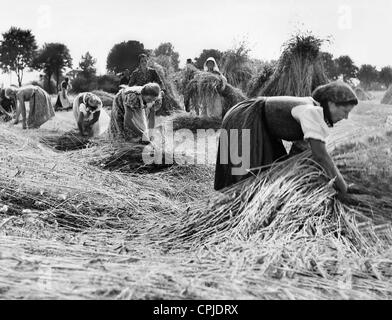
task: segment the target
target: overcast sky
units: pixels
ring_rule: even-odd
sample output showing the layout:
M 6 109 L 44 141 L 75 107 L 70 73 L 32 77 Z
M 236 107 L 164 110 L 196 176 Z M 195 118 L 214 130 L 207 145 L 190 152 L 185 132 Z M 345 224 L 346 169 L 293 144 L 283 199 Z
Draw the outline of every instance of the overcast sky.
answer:
M 179 53 L 182 65 L 186 59 L 198 56 L 203 49 L 212 48 L 223 50 L 231 48 L 236 42 L 246 39 L 252 49 L 251 56 L 264 60 L 278 59 L 282 45 L 296 29 L 311 30 L 317 35 L 323 37 L 332 36 L 332 43 L 323 48 L 337 56 L 348 53 L 357 65 L 368 63 L 380 67 L 392 64 L 392 47 L 389 33 L 392 29 L 392 0 L 204 0 L 143 0 L 139 1 L 129 0 L 94 1 L 90 0 L 14 0 L 3 3 L 0 12 L 0 33 L 6 32 L 11 26 L 32 29 L 39 45 L 48 42 L 62 42 L 69 47 L 76 67 L 82 54 L 88 51 L 97 59 L 97 67 L 100 74 L 106 72 L 106 58 L 111 47 L 116 43 L 127 40 L 140 40 L 148 49 L 153 49 L 163 42 L 171 42 Z M 3 74 L 2 80 L 9 78 Z

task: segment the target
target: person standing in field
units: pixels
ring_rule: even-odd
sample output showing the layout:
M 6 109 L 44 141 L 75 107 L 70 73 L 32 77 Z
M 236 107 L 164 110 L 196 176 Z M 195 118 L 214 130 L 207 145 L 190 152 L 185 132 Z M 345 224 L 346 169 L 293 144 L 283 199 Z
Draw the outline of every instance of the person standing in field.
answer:
M 131 87 L 136 86 L 143 86 L 148 83 L 157 83 L 164 92 L 165 88 L 163 82 L 158 73 L 155 69 L 148 67 L 147 66 L 148 62 L 148 58 L 146 54 L 142 54 L 140 55 L 139 56 L 139 64 L 138 68 L 133 71 L 130 77 L 130 79 L 127 85 Z
M 149 83 L 155 83 L 159 85 L 162 91 L 158 99 L 154 101 L 154 106 L 149 103 L 149 109 L 157 111 L 162 107 L 163 100 L 165 96 L 166 89 L 162 80 L 158 73 L 155 69 L 147 67 L 148 62 L 148 58 L 146 54 L 140 54 L 139 57 L 139 67 L 131 74 L 129 83 L 128 84 L 129 87 L 138 86 L 143 86 Z M 150 129 L 155 128 L 155 123 L 156 113 L 151 111 L 148 115 L 148 125 Z
M 15 88 L 12 87 L 5 90 L 5 96 L 7 99 L 14 100 L 17 109 L 16 116 L 14 124 L 19 124 L 19 119 L 21 113 L 22 115 L 22 123 L 23 129 L 31 129 L 38 128 L 46 122 L 55 116 L 55 113 L 51 101 L 50 96 L 42 88 L 33 85 L 23 86 L 25 87 Z M 27 100 L 29 103 L 29 115 L 26 120 L 26 108 L 25 103 Z
M 205 72 L 209 72 L 214 74 L 221 78 L 221 86 L 219 89 L 219 91 L 223 91 L 225 88 L 227 84 L 227 80 L 225 76 L 220 72 L 218 65 L 216 61 L 213 57 L 209 57 L 205 62 L 203 68 Z
M 121 90 L 115 97 L 112 110 L 110 123 L 109 136 L 112 139 L 124 139 L 128 141 L 134 142 L 149 141 L 149 130 L 148 117 L 152 112 L 155 113 L 156 109 L 150 109 L 155 107 L 154 102 L 159 99 L 161 90 L 158 84 L 154 83 L 149 83 L 141 87 L 141 86 L 128 87 Z
M 71 104 L 70 100 L 68 96 L 68 93 L 71 88 L 71 86 L 69 82 L 69 78 L 67 76 L 61 83 L 61 88 L 59 93 L 58 94 L 57 100 L 55 106 L 55 111 L 62 110 L 66 110 L 70 108 Z
M 347 118 L 353 107 L 359 103 L 353 89 L 343 82 L 337 81 L 316 88 L 311 97 L 260 97 L 246 100 L 232 107 L 224 117 L 218 151 L 215 175 L 215 190 L 221 190 L 247 178 L 252 175 L 251 170 L 260 170 L 260 167 L 270 165 L 274 162 L 287 158 L 287 153 L 281 140 L 292 141 L 304 140 L 309 144 L 313 157 L 325 170 L 330 178 L 335 178 L 335 187 L 343 197 L 347 192 L 348 186 L 326 149 L 326 140 L 328 136 L 328 128 L 340 121 Z M 250 140 L 243 145 L 242 137 L 247 133 L 243 129 L 248 129 L 250 134 Z M 232 154 L 237 155 L 242 151 L 242 163 L 238 164 L 238 159 L 233 159 Z M 237 130 L 238 136 L 231 140 L 231 130 Z M 227 133 L 226 137 L 223 132 Z
M 103 134 L 107 130 L 109 123 L 110 119 L 105 110 L 102 109 L 103 104 L 100 98 L 94 94 L 89 92 L 84 92 L 86 93 L 81 93 L 75 97 L 73 104 L 73 112 L 79 131 L 82 136 L 96 137 Z

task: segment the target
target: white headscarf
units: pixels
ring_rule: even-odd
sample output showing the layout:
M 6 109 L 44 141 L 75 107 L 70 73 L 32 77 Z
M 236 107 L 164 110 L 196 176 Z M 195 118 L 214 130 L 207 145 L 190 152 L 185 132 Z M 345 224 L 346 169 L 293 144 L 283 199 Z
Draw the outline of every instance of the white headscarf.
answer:
M 214 64 L 213 70 L 220 73 L 220 71 L 216 61 L 213 57 L 210 57 L 205 61 L 204 66 L 204 71 L 208 72 L 207 62 L 212 61 Z

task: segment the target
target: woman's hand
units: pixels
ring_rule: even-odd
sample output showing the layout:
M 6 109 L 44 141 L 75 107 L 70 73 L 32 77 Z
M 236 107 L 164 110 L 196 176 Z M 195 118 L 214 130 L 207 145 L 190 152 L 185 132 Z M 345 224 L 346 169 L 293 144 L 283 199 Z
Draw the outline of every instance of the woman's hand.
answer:
M 326 149 L 325 143 L 321 141 L 313 139 L 308 139 L 311 147 L 313 157 L 325 170 L 327 174 L 330 178 L 335 178 L 335 183 L 334 185 L 337 190 L 341 196 L 345 196 L 347 193 L 348 187 L 343 177 L 331 158 Z

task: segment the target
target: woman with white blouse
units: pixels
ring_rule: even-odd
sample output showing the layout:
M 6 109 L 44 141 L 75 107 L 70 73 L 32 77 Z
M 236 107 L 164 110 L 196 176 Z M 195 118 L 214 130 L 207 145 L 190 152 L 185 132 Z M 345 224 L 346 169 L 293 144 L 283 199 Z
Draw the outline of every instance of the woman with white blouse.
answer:
M 281 140 L 296 142 L 301 140 L 309 144 L 313 157 L 326 171 L 331 178 L 335 178 L 335 188 L 343 195 L 347 193 L 347 184 L 326 149 L 326 140 L 328 136 L 329 127 L 342 120 L 347 118 L 354 106 L 358 104 L 358 100 L 352 88 L 339 80 L 319 87 L 313 92 L 312 97 L 262 97 L 246 100 L 234 106 L 226 115 L 223 121 L 216 165 L 215 180 L 215 189 L 220 190 L 249 177 L 251 169 L 269 165 L 276 161 L 287 157 L 287 153 Z M 238 156 L 242 151 L 242 163 L 239 163 Z M 249 134 L 249 141 L 243 140 Z
M 101 135 L 106 132 L 109 126 L 110 119 L 106 111 L 102 108 L 103 104 L 100 98 L 94 94 L 89 92 L 84 92 L 75 97 L 73 104 L 73 111 L 74 117 L 78 127 L 79 131 L 82 136 L 97 137 Z

